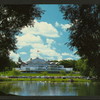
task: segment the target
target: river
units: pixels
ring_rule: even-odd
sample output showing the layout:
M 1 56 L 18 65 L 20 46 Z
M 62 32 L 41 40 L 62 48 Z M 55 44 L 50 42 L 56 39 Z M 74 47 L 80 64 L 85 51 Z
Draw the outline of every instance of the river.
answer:
M 54 82 L 49 82 L 33 81 L 15 81 L 13 82 L 0 82 L 0 91 L 7 93 L 12 94 L 23 96 L 100 96 L 100 82 L 69 82 L 63 83 L 65 82 L 58 83 L 56 82 L 52 83 Z

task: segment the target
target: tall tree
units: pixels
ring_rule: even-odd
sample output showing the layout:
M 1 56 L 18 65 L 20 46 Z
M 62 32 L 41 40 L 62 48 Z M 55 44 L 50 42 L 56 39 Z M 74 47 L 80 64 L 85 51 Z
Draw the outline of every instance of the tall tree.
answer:
M 70 32 L 70 41 L 68 45 L 70 45 L 71 48 L 75 47 L 77 50 L 79 55 L 83 58 L 84 58 L 88 59 L 88 63 L 89 67 L 93 68 L 95 71 L 99 79 L 100 75 L 100 60 L 99 62 L 100 56 L 100 5 L 63 5 L 59 7 L 61 8 L 60 9 L 63 14 L 63 18 L 66 20 L 69 20 L 71 24 L 71 27 L 69 28 Z
M 19 34 L 21 29 L 24 27 L 29 25 L 32 26 L 34 25 L 34 20 L 35 18 L 39 18 L 42 16 L 40 15 L 44 13 L 43 12 L 38 6 L 34 5 L 0 5 L 0 68 L 1 66 L 0 70 L 4 69 L 4 67 L 8 67 L 9 65 L 9 57 L 10 51 L 14 51 L 15 52 L 17 48 L 16 45 L 17 40 L 16 39 L 16 35 L 18 35 Z
M 61 65 L 64 65 L 65 68 L 73 68 L 73 70 L 76 70 L 76 65 L 75 67 L 76 61 L 77 60 L 63 60 L 59 61 L 60 66 Z

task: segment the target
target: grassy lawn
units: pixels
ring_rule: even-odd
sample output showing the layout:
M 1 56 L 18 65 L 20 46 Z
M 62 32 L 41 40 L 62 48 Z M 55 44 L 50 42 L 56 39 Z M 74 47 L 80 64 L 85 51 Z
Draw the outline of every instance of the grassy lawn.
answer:
M 1 79 L 0 80 L 1 81 L 41 81 L 54 82 L 70 82 L 70 78 L 64 79 L 59 78 L 57 79 L 53 79 L 39 78 L 31 78 L 33 79 L 29 78 L 3 78 Z M 83 79 L 73 79 L 73 82 L 91 82 L 91 80 Z
M 16 71 L 7 71 L 5 72 L 0 72 L 0 76 L 82 76 L 78 73 L 79 74 L 71 73 L 65 73 L 67 74 L 63 73 L 65 74 L 61 73 L 49 73 L 45 72 L 39 73 L 23 73 Z
M 7 71 L 5 72 L 0 72 L 0 76 L 82 76 L 78 73 L 79 74 L 71 73 L 65 73 L 67 74 L 59 73 L 49 73 L 45 72 L 39 73 L 23 73 L 16 71 Z M 58 82 L 69 82 L 70 80 L 70 78 L 63 79 L 61 78 L 53 78 L 55 79 L 51 78 L 47 79 L 49 78 L 0 78 L 0 81 L 45 81 Z M 90 80 L 85 79 L 73 78 L 73 81 L 76 82 L 89 82 Z

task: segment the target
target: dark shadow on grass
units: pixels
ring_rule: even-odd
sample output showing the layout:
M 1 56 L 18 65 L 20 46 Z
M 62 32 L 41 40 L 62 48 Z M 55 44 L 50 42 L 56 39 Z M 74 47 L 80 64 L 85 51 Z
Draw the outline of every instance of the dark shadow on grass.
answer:
M 0 96 L 19 96 L 17 95 L 9 94 L 3 93 L 5 92 L 0 91 Z

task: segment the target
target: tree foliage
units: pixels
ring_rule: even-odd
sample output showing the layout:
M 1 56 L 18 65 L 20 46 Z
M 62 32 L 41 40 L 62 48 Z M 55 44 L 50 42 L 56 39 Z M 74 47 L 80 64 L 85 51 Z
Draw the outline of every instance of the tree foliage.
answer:
M 73 70 L 76 70 L 76 65 L 75 67 L 76 63 L 76 60 L 63 60 L 59 61 L 60 66 L 61 65 L 64 65 L 65 68 L 73 68 Z
M 40 9 L 40 8 L 35 5 L 0 5 L 0 63 L 1 71 L 5 66 L 9 66 L 9 57 L 10 51 L 14 51 L 15 52 L 17 48 L 16 45 L 17 39 L 16 41 L 16 36 L 19 35 L 21 29 L 24 27 L 29 25 L 32 26 L 34 25 L 34 19 L 36 18 L 40 18 L 42 13 L 44 12 Z
M 76 66 L 78 70 L 79 70 L 82 75 L 88 76 L 89 74 L 88 73 L 90 72 L 90 68 L 87 63 L 88 63 L 88 60 L 86 59 L 79 59 L 78 61 L 77 59 Z
M 77 50 L 79 55 L 83 58 L 89 59 L 88 60 L 88 66 L 94 69 L 98 77 L 100 77 L 100 70 L 99 65 L 100 67 L 100 60 L 99 62 L 100 56 L 100 5 L 62 5 L 60 8 L 61 12 L 63 13 L 63 17 L 65 20 L 69 20 L 71 24 L 71 27 L 69 28 L 70 32 L 70 42 L 68 44 L 71 48 L 75 47 Z
M 66 71 L 64 70 L 60 70 L 60 74 L 65 75 L 66 75 Z
M 96 74 L 93 67 L 90 67 L 88 63 L 88 59 L 80 59 L 76 61 L 76 67 L 79 72 L 80 70 L 81 75 L 90 76 L 91 77 L 96 76 Z

